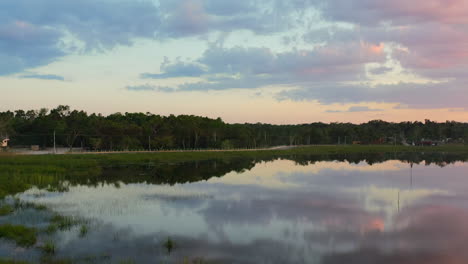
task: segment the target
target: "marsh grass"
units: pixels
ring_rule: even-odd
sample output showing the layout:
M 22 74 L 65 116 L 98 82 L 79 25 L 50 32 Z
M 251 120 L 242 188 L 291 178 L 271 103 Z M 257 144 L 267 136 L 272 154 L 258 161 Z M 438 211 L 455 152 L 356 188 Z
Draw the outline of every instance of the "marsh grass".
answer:
M 132 260 L 123 260 L 118 263 L 120 264 L 136 264 L 136 262 Z
M 3 216 L 9 215 L 10 214 L 14 212 L 14 208 L 12 206 L 8 205 L 2 205 L 4 206 L 0 206 L 0 217 Z
M 4 224 L 6 225 L 0 225 L 0 238 L 15 241 L 18 246 L 25 247 L 30 247 L 36 244 L 37 238 L 37 233 L 36 229 L 18 225 Z
M 175 246 L 175 244 L 173 240 L 172 239 L 168 237 L 166 241 L 163 243 L 163 247 L 166 249 L 168 254 L 170 254 L 173 250 Z
M 89 231 L 87 225 L 82 225 L 80 228 L 79 232 L 79 236 L 82 238 L 86 236 L 87 235 Z
M 42 247 L 41 248 L 44 253 L 48 255 L 54 255 L 56 252 L 56 247 L 53 241 L 46 241 Z
M 83 222 L 72 217 L 56 214 L 50 219 L 51 223 L 48 228 L 48 231 L 50 227 L 50 231 L 54 230 L 58 230 L 65 231 L 69 230 L 75 226 L 76 226 L 82 223 Z
M 45 255 L 42 257 L 41 258 L 39 263 L 42 264 L 70 264 L 75 263 L 72 260 L 68 259 L 55 259 L 51 256 L 53 255 Z
M 209 263 L 214 264 L 211 262 L 207 262 L 209 261 L 204 260 L 204 258 L 197 258 L 193 259 L 185 258 L 184 259 L 181 263 L 182 264 L 207 264 Z
M 22 261 L 13 260 L 7 259 L 0 259 L 0 264 L 28 264 L 28 262 Z
M 25 202 L 15 198 L 14 207 L 16 210 L 23 209 L 33 209 L 39 211 L 44 211 L 48 209 L 45 205 L 33 203 L 31 202 Z

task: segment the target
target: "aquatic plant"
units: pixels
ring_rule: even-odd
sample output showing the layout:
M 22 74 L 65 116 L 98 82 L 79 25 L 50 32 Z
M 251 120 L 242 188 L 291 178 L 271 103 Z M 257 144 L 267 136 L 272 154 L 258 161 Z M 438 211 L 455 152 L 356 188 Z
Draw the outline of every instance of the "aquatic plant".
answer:
M 175 245 L 174 243 L 171 239 L 171 238 L 168 237 L 166 241 L 165 241 L 163 245 L 166 249 L 169 254 L 171 253 Z
M 0 259 L 0 264 L 28 264 L 28 262 L 22 261 L 13 260 L 9 259 Z
M 51 241 L 46 241 L 42 247 L 41 248 L 44 253 L 50 255 L 54 255 L 56 251 L 56 249 L 55 244 Z
M 2 205 L 4 206 L 0 206 L 0 216 L 5 216 L 10 214 L 14 212 L 14 209 L 9 205 Z
M 72 260 L 66 259 L 55 259 L 50 255 L 45 255 L 42 257 L 41 258 L 39 263 L 42 264 L 72 264 L 73 262 Z
M 0 238 L 3 238 L 9 240 L 15 241 L 17 245 L 24 247 L 30 247 L 36 244 L 37 239 L 36 234 L 37 233 L 36 229 L 18 225 L 4 224 L 6 225 L 0 225 Z
M 87 226 L 86 225 L 82 225 L 80 228 L 79 235 L 81 237 L 85 237 L 88 232 L 89 231 Z
M 120 264 L 136 264 L 136 262 L 132 260 L 123 260 L 118 263 Z
M 15 209 L 29 209 L 27 208 L 34 209 L 40 211 L 42 211 L 47 210 L 47 206 L 30 202 L 26 202 L 22 201 L 19 199 L 15 199 L 14 206 Z
M 206 264 L 209 263 L 202 258 L 196 258 L 191 260 L 188 258 L 184 258 L 183 262 L 180 264 Z
M 70 230 L 72 227 L 77 225 L 80 224 L 80 221 L 74 219 L 74 218 L 66 216 L 62 216 L 62 215 L 57 214 L 53 216 L 51 220 L 51 225 L 53 225 L 58 229 L 62 231 Z M 51 230 L 53 229 L 51 226 Z
M 44 232 L 50 235 L 56 233 L 58 230 L 58 226 L 55 224 L 51 224 L 47 226 L 44 231 L 46 231 Z

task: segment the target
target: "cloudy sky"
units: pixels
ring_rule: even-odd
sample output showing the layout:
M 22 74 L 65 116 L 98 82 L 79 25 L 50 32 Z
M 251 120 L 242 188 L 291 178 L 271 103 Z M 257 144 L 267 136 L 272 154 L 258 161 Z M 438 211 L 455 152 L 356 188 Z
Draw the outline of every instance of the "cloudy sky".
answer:
M 236 0 L 0 0 L 0 72 L 1 110 L 49 108 L 66 103 L 73 108 L 107 114 L 115 112 L 150 112 L 160 114 L 192 114 L 222 118 L 229 122 L 252 122 L 293 123 L 346 121 L 358 123 L 374 119 L 393 121 L 430 119 L 441 121 L 449 120 L 468 121 L 468 0 Z

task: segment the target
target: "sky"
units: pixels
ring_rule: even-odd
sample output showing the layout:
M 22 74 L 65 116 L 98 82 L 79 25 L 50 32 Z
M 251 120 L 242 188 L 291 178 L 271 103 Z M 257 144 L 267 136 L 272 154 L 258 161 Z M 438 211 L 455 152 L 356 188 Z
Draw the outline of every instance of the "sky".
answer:
M 117 112 L 148 112 L 164 115 L 192 114 L 222 119 L 231 123 L 255 122 L 282 124 L 321 122 L 348 122 L 359 123 L 377 119 L 389 121 L 445 120 L 468 121 L 468 0 L 238 0 L 0 0 L 0 111 L 23 109 L 53 108 L 59 105 L 69 105 L 74 109 L 106 114 Z

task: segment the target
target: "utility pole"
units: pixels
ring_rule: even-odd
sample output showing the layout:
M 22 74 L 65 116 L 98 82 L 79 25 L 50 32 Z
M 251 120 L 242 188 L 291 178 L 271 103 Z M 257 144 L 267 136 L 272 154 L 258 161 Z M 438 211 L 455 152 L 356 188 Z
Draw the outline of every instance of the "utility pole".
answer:
M 341 137 L 338 137 L 338 145 L 342 144 L 341 143 Z
M 53 142 L 54 150 L 54 154 L 57 154 L 56 147 L 56 132 L 54 129 L 53 138 L 54 144 Z
M 346 146 L 347 142 L 347 136 L 345 136 L 345 140 L 344 143 Z
M 151 136 L 148 136 L 148 150 L 151 151 Z

